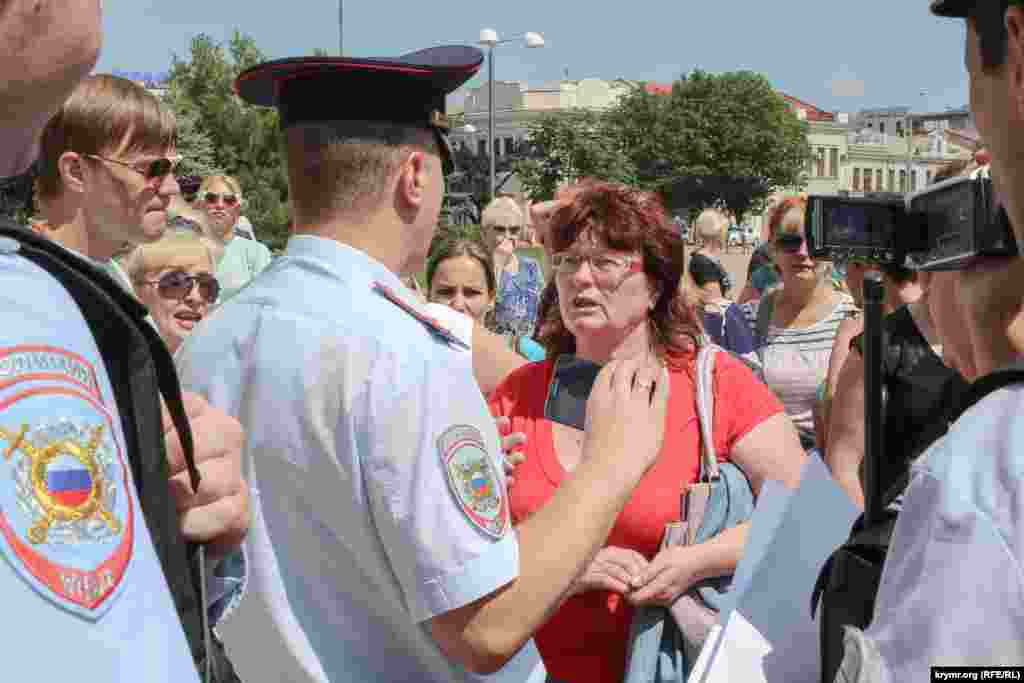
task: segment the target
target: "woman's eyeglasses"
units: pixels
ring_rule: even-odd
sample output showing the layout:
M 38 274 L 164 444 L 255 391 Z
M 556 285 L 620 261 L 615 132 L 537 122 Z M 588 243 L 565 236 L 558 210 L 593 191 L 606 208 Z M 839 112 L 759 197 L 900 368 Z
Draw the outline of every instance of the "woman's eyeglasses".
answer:
M 209 205 L 215 205 L 221 201 L 227 207 L 232 208 L 238 205 L 239 201 L 237 194 L 227 193 L 222 194 L 212 192 L 208 192 L 203 195 L 204 202 Z
M 642 271 L 643 267 L 641 257 L 636 256 L 616 254 L 600 251 L 568 251 L 554 254 L 551 258 L 551 263 L 556 275 L 567 276 L 574 274 L 582 267 L 584 263 L 589 263 L 595 282 L 602 287 L 617 287 L 626 276 L 633 273 Z
M 500 238 L 508 237 L 513 239 L 518 238 L 522 230 L 521 226 L 504 226 L 496 225 L 489 228 Z
M 199 294 L 206 303 L 212 303 L 216 301 L 219 295 L 220 287 L 219 283 L 215 277 L 208 273 L 201 273 L 194 276 L 180 270 L 174 270 L 165 274 L 155 281 L 143 281 L 141 284 L 156 285 L 158 294 L 165 299 L 182 300 L 191 294 L 193 287 L 198 286 Z
M 780 250 L 786 253 L 794 254 L 799 252 L 804 243 L 804 236 L 800 233 L 779 233 L 774 239 L 775 246 Z
M 147 181 L 162 180 L 173 172 L 180 159 L 178 158 L 158 158 L 148 162 L 134 164 L 94 154 L 83 154 L 83 156 L 123 166 L 130 169 L 143 176 Z M 143 164 L 146 168 L 140 168 Z

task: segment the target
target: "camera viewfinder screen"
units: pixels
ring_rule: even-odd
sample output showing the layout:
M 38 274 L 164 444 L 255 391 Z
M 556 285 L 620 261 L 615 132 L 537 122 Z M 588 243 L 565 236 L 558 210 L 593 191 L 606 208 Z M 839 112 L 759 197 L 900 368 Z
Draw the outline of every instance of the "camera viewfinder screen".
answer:
M 931 243 L 938 247 L 951 244 L 960 244 L 963 235 L 970 232 L 965 228 L 970 225 L 974 217 L 974 187 L 971 183 L 965 182 L 955 187 L 955 191 L 936 192 L 932 195 L 920 198 L 912 208 L 923 213 Z
M 824 241 L 825 245 L 836 247 L 855 247 L 886 248 L 892 246 L 900 211 L 894 206 L 845 203 L 826 205 L 824 209 L 823 223 Z

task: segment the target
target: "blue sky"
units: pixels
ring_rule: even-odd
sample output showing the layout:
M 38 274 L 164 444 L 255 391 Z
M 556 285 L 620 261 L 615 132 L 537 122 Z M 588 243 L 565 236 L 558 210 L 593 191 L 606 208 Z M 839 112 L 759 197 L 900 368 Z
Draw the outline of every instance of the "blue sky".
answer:
M 539 84 L 561 78 L 620 78 L 668 82 L 695 68 L 716 72 L 746 68 L 765 74 L 776 88 L 827 110 L 852 112 L 866 107 L 901 106 L 933 110 L 967 104 L 967 79 L 963 64 L 963 22 L 931 17 L 927 0 L 818 0 L 778 0 L 772 2 L 725 0 L 698 3 L 687 0 L 633 0 L 621 3 L 572 0 L 516 0 L 485 9 L 486 3 L 463 0 L 410 1 L 344 0 L 344 50 L 349 55 L 375 56 L 398 54 L 433 45 L 476 41 L 481 28 L 493 28 L 504 38 L 534 30 L 545 36 L 546 48 L 528 50 L 513 43 L 497 49 L 496 79 Z M 186 56 L 191 37 L 202 32 L 224 41 L 236 30 L 249 34 L 270 58 L 300 56 L 320 47 L 335 53 L 338 47 L 338 0 L 292 0 L 286 3 L 261 0 L 105 0 L 105 43 L 97 70 L 165 71 L 173 55 Z

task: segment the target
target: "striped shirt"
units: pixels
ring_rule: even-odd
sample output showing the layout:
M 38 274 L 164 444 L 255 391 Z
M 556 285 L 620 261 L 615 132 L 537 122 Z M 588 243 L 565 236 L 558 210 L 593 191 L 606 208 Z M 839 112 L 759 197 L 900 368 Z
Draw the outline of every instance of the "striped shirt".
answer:
M 814 435 L 813 411 L 818 387 L 826 377 L 833 344 L 840 322 L 859 312 L 851 296 L 841 293 L 839 301 L 828 316 L 811 326 L 800 328 L 780 328 L 773 324 L 769 326 L 764 345 L 759 350 L 763 366 L 763 379 L 780 400 L 806 443 L 812 443 Z M 740 306 L 745 318 L 756 336 L 756 321 L 761 299 Z

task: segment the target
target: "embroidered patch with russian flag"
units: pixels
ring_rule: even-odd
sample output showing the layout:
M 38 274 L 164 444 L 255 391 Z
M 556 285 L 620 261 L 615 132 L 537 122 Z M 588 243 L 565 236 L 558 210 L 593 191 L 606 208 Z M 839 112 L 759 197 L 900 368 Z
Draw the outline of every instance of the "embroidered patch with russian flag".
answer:
M 439 456 L 446 474 L 450 492 L 464 514 L 471 524 L 492 539 L 502 539 L 509 526 L 509 512 L 507 496 L 496 467 L 489 454 L 482 434 L 479 429 L 470 425 L 454 425 L 446 430 L 437 440 Z
M 114 417 L 104 404 L 92 362 L 61 348 L 45 346 L 21 346 L 0 349 L 0 553 L 38 594 L 69 611 L 94 621 L 106 613 L 116 598 L 132 558 L 134 522 L 126 462 L 116 435 Z

